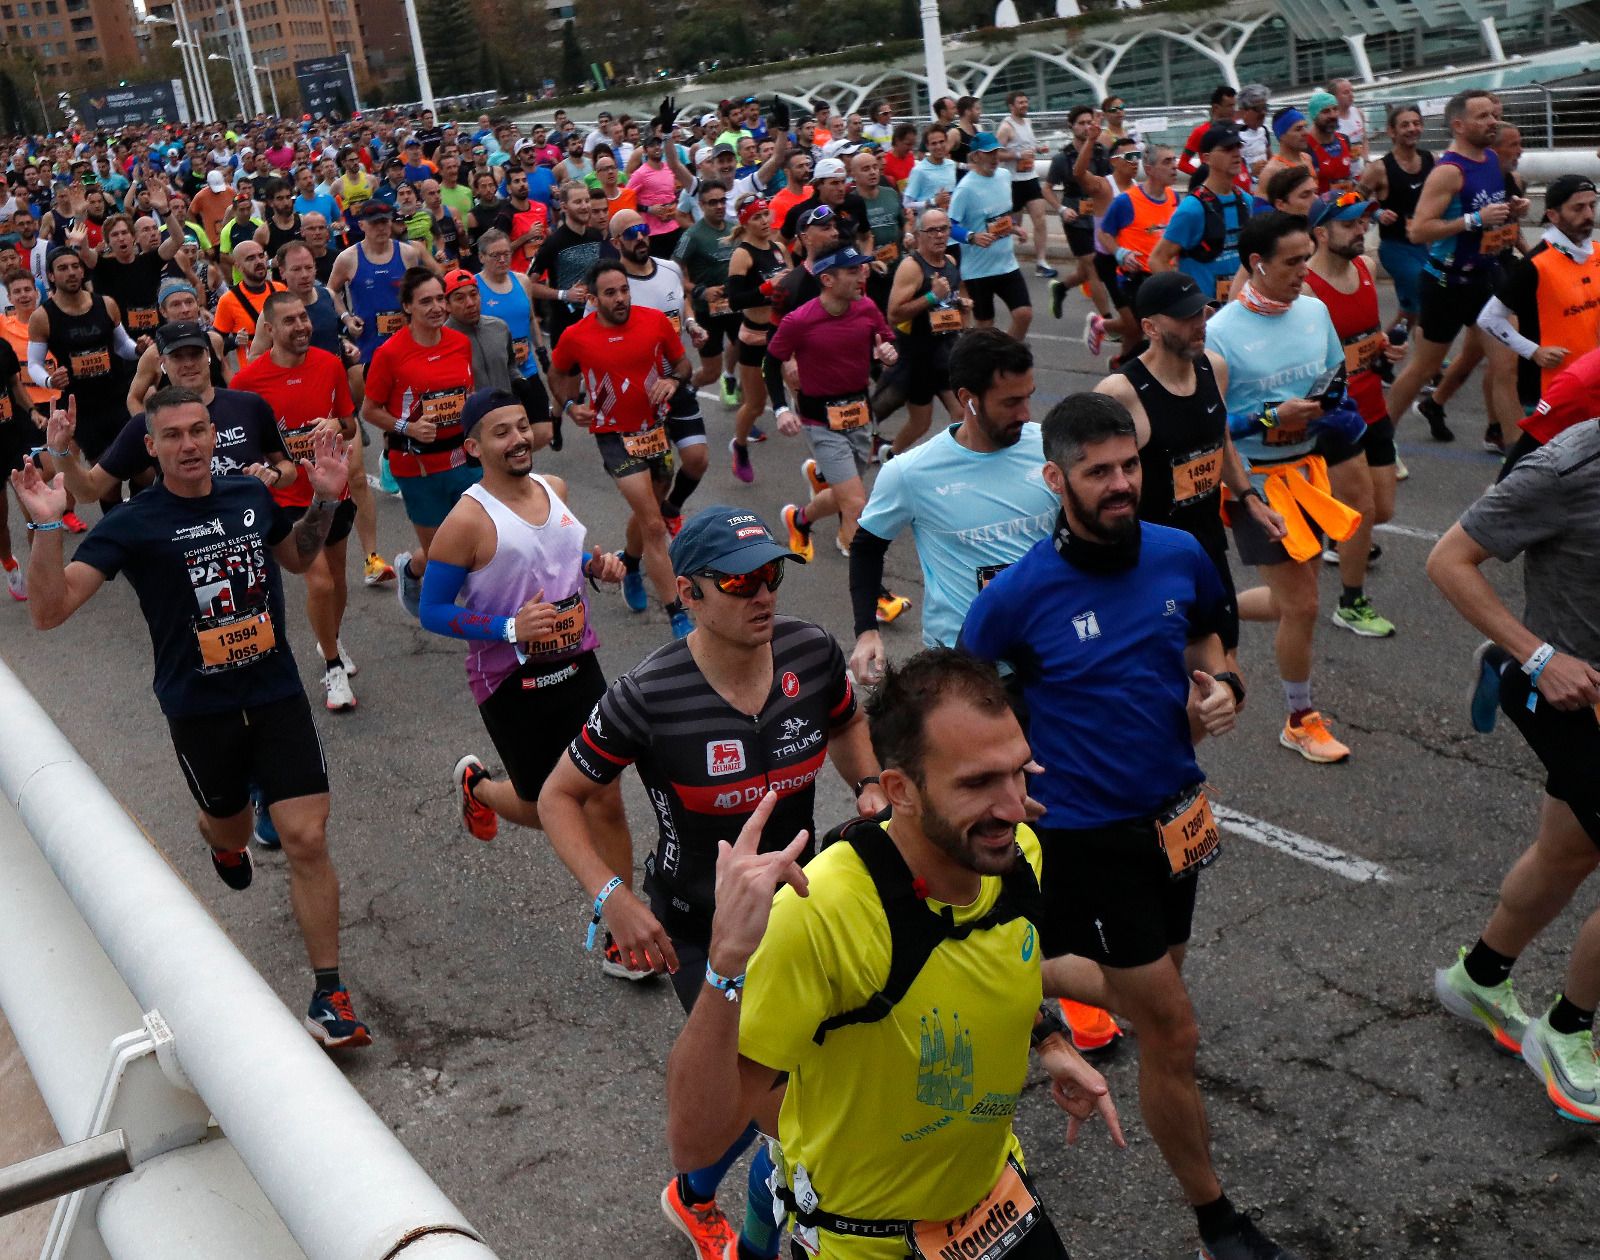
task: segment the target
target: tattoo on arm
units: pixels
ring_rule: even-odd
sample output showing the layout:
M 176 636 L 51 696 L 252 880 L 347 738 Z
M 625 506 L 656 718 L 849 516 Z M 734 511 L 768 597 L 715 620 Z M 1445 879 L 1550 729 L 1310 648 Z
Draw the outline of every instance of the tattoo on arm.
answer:
M 309 562 L 324 545 L 332 522 L 332 510 L 314 500 L 292 531 L 297 556 L 301 561 Z

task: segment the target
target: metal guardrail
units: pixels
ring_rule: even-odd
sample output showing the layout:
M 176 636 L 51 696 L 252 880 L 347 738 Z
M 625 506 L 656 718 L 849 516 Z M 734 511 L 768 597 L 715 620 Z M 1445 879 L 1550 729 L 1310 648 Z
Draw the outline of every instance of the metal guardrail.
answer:
M 10 670 L 0 663 L 0 1006 L 64 1143 L 74 1143 L 122 1129 L 134 1171 L 59 1200 L 42 1260 L 191 1260 L 199 1256 L 262 1260 L 492 1260 L 495 1255 L 252 968 Z

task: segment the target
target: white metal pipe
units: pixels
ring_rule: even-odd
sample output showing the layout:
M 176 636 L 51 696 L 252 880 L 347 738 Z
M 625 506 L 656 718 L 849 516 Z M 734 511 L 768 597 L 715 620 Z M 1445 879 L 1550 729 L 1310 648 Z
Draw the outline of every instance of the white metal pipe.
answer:
M 189 42 L 189 50 L 195 66 L 199 90 L 202 97 L 201 108 L 208 122 L 218 121 L 219 117 L 210 85 L 208 70 L 202 42 L 197 38 L 187 17 L 184 0 L 175 0 L 174 8 L 181 38 Z
M 921 0 L 921 14 L 927 82 L 929 116 L 933 114 L 933 104 L 949 92 L 940 18 L 937 0 Z
M 245 22 L 242 0 L 233 0 L 233 4 L 239 41 L 241 46 L 241 60 L 246 67 L 253 65 L 253 55 Z M 266 113 L 258 82 L 252 72 L 249 76 L 252 103 L 255 115 L 261 115 Z
M 486 1260 L 494 1253 L 335 1067 L 149 843 L 8 667 L 0 666 L 0 793 L 13 802 L 34 841 L 142 1009 L 159 1009 L 171 1027 L 180 1066 L 308 1257 L 318 1260 L 383 1260 L 408 1240 L 436 1229 L 455 1231 L 450 1260 Z M 48 933 L 20 954 L 0 955 L 2 967 L 28 967 L 51 947 Z
M 418 78 L 418 85 L 421 103 L 427 110 L 435 111 L 435 102 L 415 0 L 403 0 L 405 8 Z

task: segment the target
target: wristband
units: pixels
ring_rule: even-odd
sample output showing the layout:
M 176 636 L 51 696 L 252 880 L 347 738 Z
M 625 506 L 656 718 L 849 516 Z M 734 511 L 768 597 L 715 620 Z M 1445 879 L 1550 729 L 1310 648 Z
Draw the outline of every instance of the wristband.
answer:
M 393 430 L 397 435 L 404 436 L 409 428 L 409 419 L 401 419 L 396 421 Z
M 325 500 L 314 497 L 309 507 L 313 510 L 325 510 L 331 513 L 337 510 L 340 504 L 340 500 Z
M 64 528 L 62 520 L 43 522 L 26 522 L 26 527 L 29 532 L 47 532 L 60 530 Z
M 587 929 L 585 940 L 585 949 L 591 951 L 595 948 L 598 927 L 602 920 L 602 909 L 609 896 L 622 885 L 622 879 L 614 876 L 600 891 L 594 899 L 591 921 Z
M 1261 492 L 1253 486 L 1249 486 L 1237 496 L 1239 502 L 1243 503 L 1244 500 L 1253 496 L 1261 501 L 1265 504 L 1265 499 Z
M 935 307 L 940 303 L 931 289 L 924 295 L 926 301 L 930 308 Z
M 503 621 L 500 631 L 501 636 L 507 643 L 516 644 L 517 640 L 514 617 L 506 617 Z
M 568 290 L 563 288 L 557 291 L 558 300 L 564 302 L 568 302 Z
M 746 978 L 746 972 L 732 977 L 724 977 L 715 972 L 708 961 L 706 968 L 706 982 L 721 993 L 727 1002 L 738 1003 Z
M 1536 683 L 1540 674 L 1549 661 L 1555 654 L 1555 648 L 1548 642 L 1543 642 L 1535 650 L 1521 667 L 1532 683 Z
M 1483 222 L 1481 214 L 1477 211 L 1473 211 L 1463 217 L 1469 230 L 1481 230 L 1483 226 Z
M 1275 427 L 1279 422 L 1278 407 L 1275 405 L 1270 405 L 1263 410 L 1261 417 L 1261 421 L 1264 426 L 1268 428 Z

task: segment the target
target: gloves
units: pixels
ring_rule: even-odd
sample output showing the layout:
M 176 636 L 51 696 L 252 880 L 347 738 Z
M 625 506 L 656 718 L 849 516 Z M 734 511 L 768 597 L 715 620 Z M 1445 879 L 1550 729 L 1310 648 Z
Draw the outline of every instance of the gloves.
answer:
M 787 134 L 790 127 L 790 115 L 787 105 L 776 93 L 773 98 L 772 106 L 769 116 L 769 129 Z
M 670 133 L 676 116 L 675 100 L 669 95 L 662 101 L 655 121 L 660 124 L 663 134 Z
M 1366 427 L 1366 422 L 1358 411 L 1349 406 L 1341 406 L 1325 413 L 1311 424 L 1310 428 L 1314 431 L 1325 431 L 1330 432 L 1350 443 L 1359 442 L 1363 437 Z

